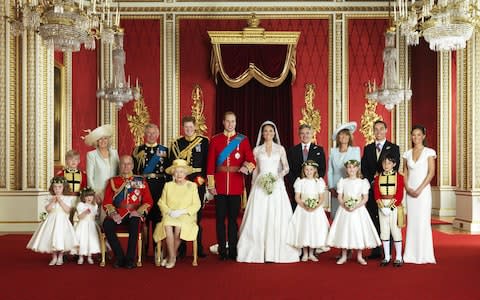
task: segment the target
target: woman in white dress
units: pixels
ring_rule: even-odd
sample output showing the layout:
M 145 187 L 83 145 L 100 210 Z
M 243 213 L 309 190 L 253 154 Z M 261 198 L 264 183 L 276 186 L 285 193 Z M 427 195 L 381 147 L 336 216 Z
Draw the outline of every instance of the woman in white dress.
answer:
M 345 162 L 349 160 L 355 160 L 360 161 L 361 158 L 360 153 L 360 148 L 353 146 L 353 138 L 352 134 L 356 130 L 357 124 L 356 122 L 349 122 L 341 125 L 336 129 L 331 138 L 336 141 L 336 147 L 331 148 L 328 165 L 328 184 L 331 195 L 330 214 L 331 219 L 333 220 L 338 209 L 339 203 L 337 198 L 338 196 L 336 189 L 338 181 L 342 178 L 346 177 L 346 171 L 344 165 Z
M 110 139 L 113 134 L 113 130 L 111 124 L 107 124 L 96 128 L 84 138 L 84 143 L 97 149 L 88 152 L 86 164 L 87 182 L 88 186 L 92 188 L 96 193 L 96 201 L 100 206 L 103 201 L 104 192 L 108 179 L 118 174 L 119 157 L 116 149 L 111 148 L 110 143 Z M 103 217 L 101 217 L 99 222 L 103 222 Z
M 253 151 L 257 165 L 252 177 L 252 187 L 240 229 L 240 236 L 237 248 L 237 261 L 242 262 L 256 263 L 273 262 L 283 263 L 298 262 L 300 253 L 298 249 L 292 247 L 286 243 L 287 232 L 290 219 L 293 213 L 288 195 L 282 178 L 289 172 L 289 168 L 285 150 L 281 145 L 277 129 L 274 123 L 270 121 L 266 121 L 261 125 L 257 139 L 256 146 Z M 268 178 L 276 178 L 272 187 L 268 189 Z
M 435 174 L 435 163 L 436 151 L 424 145 L 426 131 L 424 127 L 416 124 L 411 131 L 411 136 L 413 148 L 405 152 L 403 156 L 404 161 L 403 166 L 404 178 L 405 182 L 407 211 L 407 228 L 406 235 L 405 250 L 403 259 L 405 263 L 414 263 L 419 264 L 432 263 L 436 263 L 433 246 L 431 223 L 431 214 L 432 200 L 430 182 Z

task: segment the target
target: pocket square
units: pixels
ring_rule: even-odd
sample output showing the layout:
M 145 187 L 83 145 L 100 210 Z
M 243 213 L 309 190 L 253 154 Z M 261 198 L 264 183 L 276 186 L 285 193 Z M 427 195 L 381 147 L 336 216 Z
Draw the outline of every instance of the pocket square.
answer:
M 386 149 L 387 150 L 391 148 L 391 146 L 387 146 Z

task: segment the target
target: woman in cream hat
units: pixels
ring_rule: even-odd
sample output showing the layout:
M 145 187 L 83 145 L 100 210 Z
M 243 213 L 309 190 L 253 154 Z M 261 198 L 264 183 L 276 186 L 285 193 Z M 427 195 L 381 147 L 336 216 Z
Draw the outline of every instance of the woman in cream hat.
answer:
M 118 174 L 119 155 L 116 149 L 112 149 L 110 139 L 113 134 L 113 130 L 111 124 L 105 124 L 93 130 L 87 130 L 88 134 L 84 138 L 85 144 L 96 148 L 96 149 L 88 152 L 87 155 L 86 169 L 87 177 L 87 183 L 92 189 L 96 191 L 96 200 L 99 205 L 103 200 L 104 190 L 108 179 Z
M 331 203 L 330 205 L 331 219 L 334 218 L 339 205 L 336 189 L 339 179 L 345 177 L 346 173 L 344 165 L 345 161 L 354 160 L 360 161 L 360 147 L 353 147 L 353 138 L 352 134 L 356 130 L 357 124 L 356 122 L 350 122 L 339 125 L 331 137 L 336 143 L 336 147 L 331 148 L 329 159 L 327 177 L 328 175 L 328 184 L 331 195 Z
M 158 224 L 153 235 L 154 241 L 159 242 L 166 238 L 166 242 L 168 253 L 168 259 L 164 259 L 160 264 L 167 268 L 173 268 L 175 265 L 178 248 L 180 244 L 180 240 L 188 241 L 192 241 L 196 239 L 198 231 L 198 226 L 196 222 L 196 217 L 197 213 L 200 208 L 200 201 L 197 190 L 197 184 L 187 180 L 186 176 L 192 172 L 192 168 L 184 159 L 176 159 L 171 166 L 166 169 L 166 173 L 172 175 L 173 181 L 166 183 L 163 190 L 161 198 L 158 202 L 162 215 L 162 222 Z

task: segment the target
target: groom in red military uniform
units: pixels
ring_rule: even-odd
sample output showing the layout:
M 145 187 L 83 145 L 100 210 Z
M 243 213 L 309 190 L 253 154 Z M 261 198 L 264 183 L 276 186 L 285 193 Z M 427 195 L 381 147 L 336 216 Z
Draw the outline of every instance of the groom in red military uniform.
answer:
M 120 171 L 120 176 L 112 177 L 107 183 L 104 197 L 103 206 L 108 216 L 103 223 L 104 232 L 111 247 L 115 254 L 116 260 L 114 264 L 114 268 L 125 267 L 130 269 L 135 267 L 134 260 L 136 249 L 136 243 L 139 230 L 140 221 L 144 219 L 153 203 L 148 184 L 143 176 L 135 176 L 132 172 L 134 164 L 131 156 L 121 156 L 119 165 Z M 126 257 L 122 249 L 116 234 L 116 226 L 120 224 L 128 226 L 129 237 Z
M 208 189 L 211 194 L 215 196 L 216 210 L 216 230 L 219 254 L 221 260 L 231 259 L 236 260 L 237 253 L 238 229 L 237 219 L 239 214 L 241 203 L 241 196 L 244 190 L 244 175 L 250 174 L 255 167 L 255 160 L 247 137 L 235 131 L 236 123 L 236 115 L 232 112 L 225 112 L 223 120 L 224 132 L 216 135 L 212 137 L 209 147 L 207 163 L 207 171 Z M 227 254 L 226 248 L 225 217 L 228 217 L 228 238 L 229 250 Z

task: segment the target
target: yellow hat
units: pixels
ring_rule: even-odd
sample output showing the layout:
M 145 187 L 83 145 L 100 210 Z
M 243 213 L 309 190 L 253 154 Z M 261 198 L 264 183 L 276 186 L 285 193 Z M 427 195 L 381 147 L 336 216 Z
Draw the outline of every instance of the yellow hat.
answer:
M 184 168 L 187 174 L 187 175 L 192 173 L 192 168 L 188 163 L 188 162 L 182 159 L 177 159 L 175 160 L 174 160 L 172 165 L 165 170 L 166 173 L 172 175 L 176 168 Z
M 98 140 L 103 137 L 110 137 L 114 134 L 113 133 L 112 125 L 108 124 L 105 124 L 89 132 L 89 134 L 84 137 L 84 141 L 86 145 L 90 146 L 95 147 Z

